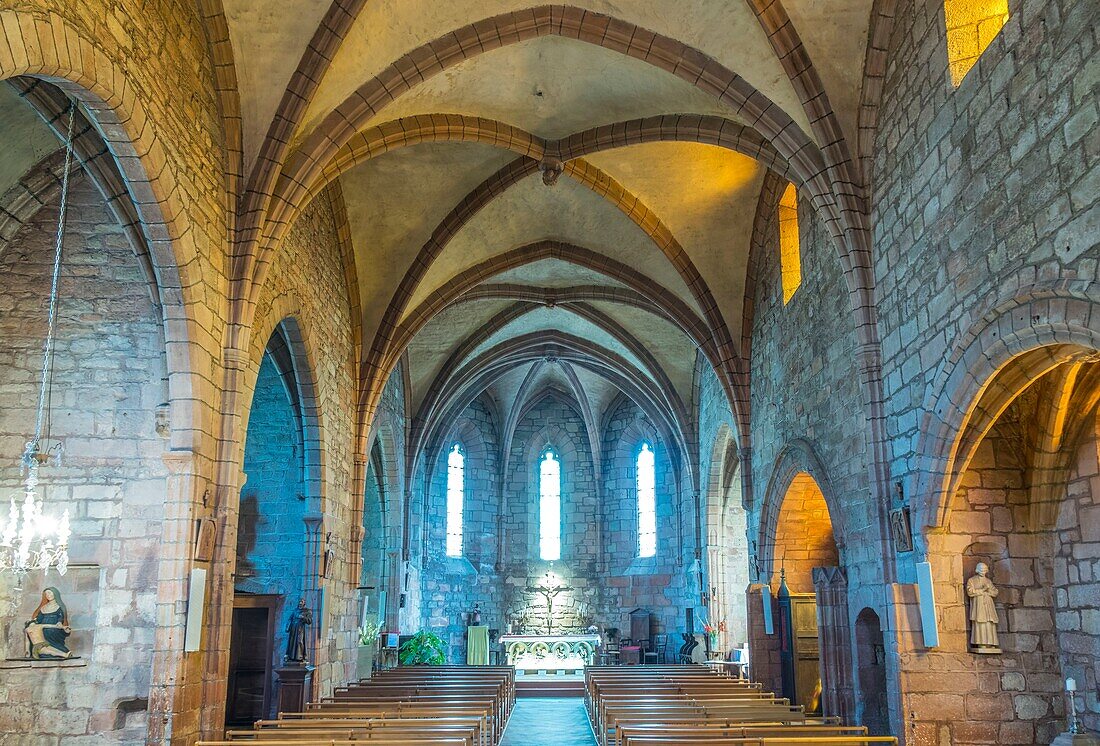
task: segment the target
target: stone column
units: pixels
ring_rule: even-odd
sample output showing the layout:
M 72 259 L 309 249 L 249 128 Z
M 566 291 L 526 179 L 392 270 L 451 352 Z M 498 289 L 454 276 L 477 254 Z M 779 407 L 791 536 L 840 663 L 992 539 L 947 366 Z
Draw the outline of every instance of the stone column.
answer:
M 846 573 L 841 567 L 814 567 L 812 572 L 816 595 L 820 646 L 820 664 L 822 685 L 823 711 L 825 715 L 839 717 L 844 724 L 853 723 L 854 704 L 853 675 L 848 604 L 848 594 Z
M 302 594 L 308 608 L 312 610 L 314 619 L 308 646 L 307 660 L 315 665 L 320 663 L 317 658 L 319 641 L 322 629 L 321 588 L 321 564 L 323 560 L 324 544 L 324 520 L 322 515 L 306 515 L 303 520 L 305 527 L 305 552 L 303 565 Z M 294 600 L 288 598 L 288 605 Z
M 187 599 L 195 519 L 201 510 L 201 495 L 205 493 L 205 485 L 198 473 L 196 455 L 191 451 L 168 451 L 162 457 L 168 469 L 158 577 L 157 622 L 148 718 L 147 744 L 191 743 L 199 737 L 199 704 L 202 687 L 201 654 L 184 656 L 184 635 L 188 613 L 202 613 L 202 610 L 187 610 Z

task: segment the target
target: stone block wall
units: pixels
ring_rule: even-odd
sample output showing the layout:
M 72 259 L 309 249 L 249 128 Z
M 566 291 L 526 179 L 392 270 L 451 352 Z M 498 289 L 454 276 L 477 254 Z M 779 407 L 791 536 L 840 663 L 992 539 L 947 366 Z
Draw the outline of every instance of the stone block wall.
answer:
M 483 624 L 504 632 L 502 588 L 497 566 L 501 496 L 499 452 L 500 440 L 491 411 L 482 396 L 469 405 L 441 442 L 439 452 L 430 460 L 432 479 L 428 488 L 427 511 L 429 518 L 425 523 L 426 559 L 422 583 L 423 609 L 427 627 L 441 636 L 448 645 L 448 660 L 458 663 L 465 663 L 467 614 L 478 604 Z M 451 446 L 459 442 L 464 453 L 463 550 L 461 557 L 447 557 L 446 552 L 446 520 L 447 460 Z
M 1099 279 L 1096 161 L 1100 143 L 1097 127 L 1095 27 L 1100 10 L 1091 2 L 1012 0 L 1007 22 L 957 88 L 951 80 L 943 3 L 932 0 L 898 2 L 890 39 L 874 154 L 873 240 L 891 478 L 911 489 L 919 480 L 926 434 L 922 429 L 938 381 L 957 348 L 994 308 L 1014 299 L 1022 304 L 1015 314 L 1035 319 L 1036 328 L 990 338 L 990 347 L 1043 336 L 1044 325 L 1074 315 L 1074 307 L 1047 301 L 1051 287 L 1085 287 Z M 1050 627 L 1050 556 L 1069 557 L 1075 550 L 1059 548 L 1052 535 L 1018 534 L 1021 471 L 1010 450 L 996 447 L 1001 433 L 983 447 L 956 500 L 962 509 L 928 535 L 929 547 L 948 601 L 940 616 L 944 651 L 922 649 L 918 638 L 899 637 L 903 688 L 900 710 L 909 716 L 911 733 L 919 741 L 950 738 L 954 743 L 1045 743 L 1060 726 L 1058 642 Z M 1009 597 L 1003 627 L 1015 647 L 1003 663 L 982 663 L 965 651 L 966 624 L 960 589 L 978 554 L 998 555 L 993 572 L 1005 580 Z M 1066 592 L 1058 626 L 1076 621 Z M 900 575 L 911 580 L 910 557 L 902 555 Z M 955 408 L 974 404 L 949 391 Z M 960 672 L 955 683 L 947 685 L 944 670 Z M 1079 479 L 1076 497 L 1085 496 Z
M 783 304 L 776 218 L 768 220 L 754 291 L 756 302 L 752 342 L 752 405 L 754 506 L 749 519 L 749 536 L 760 543 L 764 498 L 780 499 L 787 485 L 771 484 L 784 449 L 797 440 L 805 443 L 822 465 L 831 493 L 826 495 L 836 539 L 853 578 L 876 576 L 881 555 L 875 528 L 876 514 L 868 484 L 865 410 L 855 365 L 856 339 L 853 320 L 835 243 L 804 199 L 799 201 L 799 222 L 801 241 L 802 284 L 787 304 Z M 774 537 L 774 525 L 763 528 Z M 761 569 L 778 573 L 779 566 Z
M 599 615 L 605 624 L 617 627 L 629 635 L 629 612 L 636 608 L 648 609 L 653 615 L 656 633 L 666 633 L 683 628 L 683 605 L 696 605 L 697 578 L 687 576 L 684 570 L 695 556 L 695 512 L 680 490 L 672 459 L 681 457 L 671 452 L 669 444 L 659 436 L 653 423 L 635 403 L 624 397 L 606 417 L 603 429 L 603 544 L 606 555 L 601 581 L 602 587 Z M 638 557 L 637 455 L 642 441 L 649 443 L 655 454 L 657 552 L 655 557 Z
M 623 397 L 605 417 L 599 445 L 602 453 L 599 481 L 585 424 L 571 402 L 553 393 L 532 405 L 518 423 L 510 447 L 507 471 L 499 458 L 499 430 L 490 404 L 478 398 L 464 411 L 441 442 L 439 454 L 427 460 L 432 475 L 427 485 L 422 562 L 413 557 L 419 575 L 423 624 L 446 639 L 450 660 L 461 663 L 465 656 L 465 614 L 479 603 L 483 623 L 504 633 L 509 624 L 544 630 L 546 623 L 546 599 L 525 589 L 540 584 L 551 570 L 556 581 L 573 589 L 555 597 L 553 612 L 555 628 L 614 627 L 629 635 L 629 612 L 638 606 L 652 611 L 657 633 L 681 628 L 682 607 L 696 598 L 697 577 L 686 572 L 685 556 L 694 559 L 694 509 L 685 506 L 664 440 L 638 407 Z M 539 462 L 548 442 L 562 462 L 562 558 L 552 563 L 538 559 L 538 484 Z M 656 449 L 658 557 L 638 559 L 635 453 L 643 438 Z M 466 492 L 463 558 L 448 558 L 445 552 L 446 453 L 454 442 L 461 442 L 466 452 Z
M 935 0 L 908 0 L 899 4 L 893 31 L 876 145 L 873 215 L 876 281 L 893 478 L 912 475 L 918 450 L 921 405 L 929 382 L 942 370 L 952 345 L 983 315 L 1000 302 L 1061 280 L 1097 280 L 1099 276 L 1096 164 L 1100 144 L 1095 89 L 1100 70 L 1096 62 L 1096 4 L 1065 0 L 1009 2 L 1010 19 L 957 89 L 951 83 L 947 66 L 943 3 Z
M 1083 727 L 1093 732 L 1100 732 L 1100 421 L 1095 414 L 1078 451 L 1057 519 L 1058 550 L 1053 559 L 1054 606 L 1063 675 L 1078 680 L 1077 707 Z
M 81 658 L 79 667 L 10 668 L 0 660 L 0 741 L 7 743 L 130 743 L 144 738 L 156 625 L 157 565 L 167 470 L 161 457 L 168 444 L 158 431 L 155 414 L 168 397 L 161 325 L 137 257 L 100 196 L 85 177 L 75 177 L 70 195 L 58 324 L 50 435 L 66 444 L 62 464 L 41 469 L 47 511 L 57 514 L 68 507 L 72 516 L 71 571 L 66 575 L 31 573 L 19 611 L 31 613 L 44 586 L 58 586 L 69 609 L 74 629 L 70 646 Z M 58 210 L 55 202 L 36 213 L 0 254 L 0 450 L 16 455 L 33 432 Z M 0 464 L 0 520 L 6 520 L 9 494 L 20 485 L 19 464 L 11 459 Z M 17 619 L 4 628 L 2 658 L 23 656 L 22 621 Z M 10 577 L 1 579 L 4 598 L 12 591 Z

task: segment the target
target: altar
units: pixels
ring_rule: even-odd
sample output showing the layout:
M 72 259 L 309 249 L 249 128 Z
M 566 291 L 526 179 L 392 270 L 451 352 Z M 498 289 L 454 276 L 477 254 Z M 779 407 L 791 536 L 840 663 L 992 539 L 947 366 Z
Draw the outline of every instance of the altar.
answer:
M 507 664 L 521 671 L 555 670 L 564 671 L 580 671 L 585 666 L 593 663 L 596 650 L 600 646 L 601 636 L 593 634 L 560 635 L 542 634 L 521 635 L 517 634 L 507 634 L 499 637 L 505 652 Z

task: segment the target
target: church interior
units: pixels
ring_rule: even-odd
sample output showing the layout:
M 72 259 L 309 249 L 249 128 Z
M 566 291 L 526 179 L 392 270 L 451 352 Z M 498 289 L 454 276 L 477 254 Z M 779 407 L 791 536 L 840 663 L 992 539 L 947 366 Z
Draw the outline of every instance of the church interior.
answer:
M 560 6 L 512 0 L 0 0 L 0 743 L 36 746 L 270 743 L 601 746 L 1097 744 L 1100 715 L 1100 2 L 1082 0 L 575 0 Z

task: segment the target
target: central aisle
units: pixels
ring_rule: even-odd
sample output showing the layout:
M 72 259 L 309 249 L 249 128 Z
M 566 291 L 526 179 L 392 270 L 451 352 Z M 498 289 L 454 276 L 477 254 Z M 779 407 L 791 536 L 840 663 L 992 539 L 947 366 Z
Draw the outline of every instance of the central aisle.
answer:
M 595 746 L 595 741 L 581 697 L 563 698 L 527 698 L 517 699 L 502 739 L 501 746 Z

